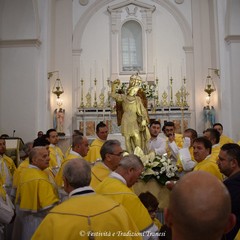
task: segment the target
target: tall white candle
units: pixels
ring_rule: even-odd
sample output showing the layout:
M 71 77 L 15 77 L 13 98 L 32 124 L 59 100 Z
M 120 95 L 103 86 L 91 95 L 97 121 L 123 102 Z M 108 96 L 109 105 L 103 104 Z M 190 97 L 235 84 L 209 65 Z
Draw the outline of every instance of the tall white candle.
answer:
M 104 69 L 102 67 L 102 79 L 103 89 L 104 87 L 104 81 L 105 83 L 104 74 Z
M 92 69 L 90 67 L 90 92 L 92 88 Z

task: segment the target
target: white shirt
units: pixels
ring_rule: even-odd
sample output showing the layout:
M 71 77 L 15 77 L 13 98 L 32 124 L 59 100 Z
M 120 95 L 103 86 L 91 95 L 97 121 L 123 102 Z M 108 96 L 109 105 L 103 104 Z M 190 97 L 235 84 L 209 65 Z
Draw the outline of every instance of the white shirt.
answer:
M 149 150 L 154 150 L 156 154 L 161 155 L 165 153 L 166 153 L 166 139 L 163 138 L 159 136 L 156 137 L 158 138 L 150 139 L 149 142 Z

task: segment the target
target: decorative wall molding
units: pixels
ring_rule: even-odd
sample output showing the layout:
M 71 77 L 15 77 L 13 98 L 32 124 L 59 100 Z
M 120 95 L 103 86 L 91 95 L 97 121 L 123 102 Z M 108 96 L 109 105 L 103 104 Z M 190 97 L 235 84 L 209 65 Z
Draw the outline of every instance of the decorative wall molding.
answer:
M 39 47 L 41 45 L 41 41 L 38 39 L 20 39 L 18 40 L 0 40 L 0 48 L 8 48 L 25 47 Z

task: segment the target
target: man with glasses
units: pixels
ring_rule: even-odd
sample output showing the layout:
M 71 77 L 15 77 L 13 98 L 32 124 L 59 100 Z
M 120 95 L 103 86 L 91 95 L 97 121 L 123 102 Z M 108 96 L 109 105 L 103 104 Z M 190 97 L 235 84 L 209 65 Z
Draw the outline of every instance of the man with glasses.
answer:
M 123 151 L 121 147 L 121 143 L 117 140 L 107 140 L 103 145 L 100 151 L 100 153 L 102 160 L 97 162 L 96 163 L 92 168 L 91 171 L 92 178 L 91 181 L 90 186 L 94 188 L 95 189 L 99 183 L 103 181 L 109 174 L 117 168 L 119 163 L 122 158 L 123 154 Z
M 96 188 L 96 192 L 108 197 L 123 205 L 127 209 L 139 230 L 142 233 L 143 239 L 149 239 L 152 235 L 156 236 L 157 226 L 153 222 L 147 210 L 142 203 L 136 194 L 132 191 L 131 187 L 137 182 L 140 176 L 144 169 L 142 161 L 136 155 L 130 154 L 131 155 L 124 156 L 119 163 L 117 169 L 113 172 L 99 184 Z M 158 239 L 157 237 L 150 239 Z
M 232 213 L 235 214 L 236 218 L 236 224 L 232 230 L 228 233 L 226 235 L 224 239 L 228 240 L 233 239 L 234 239 L 238 232 L 240 227 L 240 172 L 240 146 L 237 144 L 231 143 L 229 143 L 222 146 L 219 154 L 217 163 L 221 173 L 228 177 L 223 183 L 224 183 L 228 190 L 230 194 L 231 199 L 231 203 Z

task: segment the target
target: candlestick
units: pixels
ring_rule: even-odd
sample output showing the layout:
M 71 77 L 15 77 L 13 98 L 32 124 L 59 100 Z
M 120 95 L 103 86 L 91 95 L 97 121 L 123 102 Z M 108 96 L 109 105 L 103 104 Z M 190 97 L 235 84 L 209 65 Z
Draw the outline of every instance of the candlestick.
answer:
M 173 87 L 172 86 L 173 80 L 172 76 L 170 79 L 170 104 L 169 102 L 170 107 L 174 106 L 173 99 Z
M 111 91 L 111 82 L 109 78 L 107 79 L 108 91 L 108 96 L 107 107 L 111 108 L 111 95 L 110 97 Z
M 90 90 L 89 90 L 91 93 L 92 85 L 92 68 L 90 68 Z
M 159 95 L 158 86 L 159 81 L 157 77 L 156 80 L 156 106 L 158 107 L 160 105 L 159 100 L 158 93 Z
M 96 109 L 97 105 L 97 99 L 96 90 L 97 80 L 95 77 L 94 83 L 95 87 L 94 92 L 94 100 L 93 107 L 95 107 Z
M 80 82 L 81 82 L 81 100 L 79 108 L 82 108 L 80 109 L 84 108 L 83 95 L 83 87 L 84 81 L 82 78 Z
M 104 87 L 104 69 L 102 67 L 102 79 L 103 89 Z

